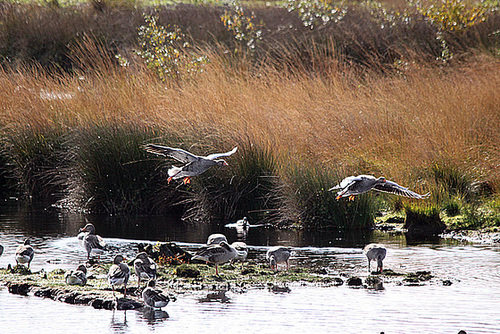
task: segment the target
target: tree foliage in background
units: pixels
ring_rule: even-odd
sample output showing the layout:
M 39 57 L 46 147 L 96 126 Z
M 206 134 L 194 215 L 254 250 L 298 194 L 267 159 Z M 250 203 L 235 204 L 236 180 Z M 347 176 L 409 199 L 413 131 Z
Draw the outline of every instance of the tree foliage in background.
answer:
M 344 1 L 322 0 L 288 0 L 285 7 L 291 12 L 297 12 L 304 25 L 312 29 L 319 25 L 326 24 L 329 22 L 337 22 L 343 19 L 347 12 L 347 6 Z
M 263 22 L 257 23 L 254 12 L 250 12 L 250 15 L 246 14 L 242 6 L 235 2 L 232 3 L 233 11 L 225 11 L 221 18 L 221 20 L 226 29 L 232 33 L 239 46 L 235 49 L 235 53 L 239 53 L 245 51 L 253 52 L 258 44 L 262 39 L 262 30 Z
M 154 71 L 158 75 L 161 80 L 165 81 L 169 79 L 174 79 L 178 80 L 184 74 L 191 74 L 203 71 L 204 65 L 208 62 L 208 58 L 202 55 L 198 55 L 189 52 L 191 48 L 190 44 L 185 41 L 185 36 L 178 26 L 166 27 L 158 24 L 158 17 L 145 14 L 144 19 L 146 24 L 139 27 L 138 38 L 140 49 L 135 53 L 145 60 L 147 67 Z

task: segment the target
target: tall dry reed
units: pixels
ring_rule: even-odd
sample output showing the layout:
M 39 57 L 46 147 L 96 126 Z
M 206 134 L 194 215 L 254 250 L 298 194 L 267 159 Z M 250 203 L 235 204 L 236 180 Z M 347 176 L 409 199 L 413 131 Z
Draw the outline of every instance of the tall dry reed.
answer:
M 333 169 L 339 178 L 350 174 L 367 173 L 385 176 L 416 191 L 435 193 L 439 183 L 435 176 L 435 166 L 449 166 L 468 171 L 470 182 L 486 182 L 497 190 L 500 182 L 500 127 L 500 107 L 499 103 L 500 71 L 499 61 L 492 57 L 479 56 L 466 63 L 442 69 L 417 62 L 409 62 L 401 72 L 384 76 L 378 71 L 358 71 L 335 61 L 335 55 L 326 60 L 328 65 L 320 76 L 297 70 L 277 70 L 272 66 L 253 67 L 248 62 L 236 67 L 228 67 L 224 52 L 208 52 L 211 62 L 203 73 L 177 84 L 162 83 L 143 67 L 123 68 L 101 68 L 72 75 L 48 76 L 41 70 L 0 71 L 0 120 L 4 133 L 22 133 L 26 128 L 57 129 L 74 138 L 75 134 L 92 132 L 96 125 L 106 128 L 110 126 L 137 129 L 152 129 L 156 133 L 125 140 L 136 145 L 150 140 L 201 152 L 221 151 L 243 143 L 254 144 L 271 153 L 276 162 L 273 173 L 284 180 L 294 165 L 319 170 Z M 289 198 L 302 186 L 288 182 Z M 126 163 L 145 157 L 134 154 L 119 163 Z M 86 145 L 81 141 L 69 145 Z M 333 176 L 331 186 L 339 180 Z M 321 187 L 325 187 L 328 182 L 322 180 Z M 241 209 L 232 210 L 240 215 Z M 374 212 L 367 208 L 368 216 Z

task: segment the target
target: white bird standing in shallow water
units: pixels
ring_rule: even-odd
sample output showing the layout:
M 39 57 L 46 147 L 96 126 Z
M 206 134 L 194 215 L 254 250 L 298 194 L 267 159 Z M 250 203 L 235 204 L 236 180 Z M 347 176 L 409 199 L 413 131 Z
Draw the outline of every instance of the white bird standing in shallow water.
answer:
M 79 233 L 78 238 L 80 238 L 82 232 L 86 232 L 82 239 L 83 248 L 84 247 L 88 254 L 87 259 L 90 260 L 90 254 L 93 253 L 98 255 L 103 254 L 106 249 L 106 244 L 104 240 L 100 236 L 96 234 L 94 225 L 88 222 L 85 227 L 79 230 L 80 234 Z
M 386 249 L 383 245 L 379 244 L 372 243 L 364 247 L 363 252 L 366 256 L 368 260 L 368 272 L 370 272 L 371 271 L 370 264 L 372 260 L 376 260 L 377 262 L 377 272 L 378 272 L 382 273 L 383 269 L 383 261 L 386 255 Z
M 180 167 L 173 166 L 168 171 L 169 178 L 166 180 L 170 183 L 171 180 L 183 178 L 184 184 L 190 183 L 191 176 L 196 176 L 204 172 L 214 166 L 226 166 L 228 165 L 226 161 L 218 158 L 230 156 L 237 151 L 237 146 L 230 151 L 225 153 L 218 153 L 209 155 L 204 157 L 195 155 L 182 149 L 152 144 L 148 144 L 143 147 L 149 152 L 167 157 L 173 158 L 185 164 L 184 166 Z
M 233 259 L 236 255 L 237 251 L 225 241 L 221 241 L 219 245 L 213 245 L 196 253 L 192 258 L 192 260 L 198 259 L 204 261 L 208 263 L 214 263 L 216 270 L 216 275 L 218 275 L 218 264 L 227 262 Z
M 383 177 L 376 178 L 370 175 L 359 175 L 357 176 L 350 176 L 342 180 L 339 185 L 337 185 L 329 189 L 329 191 L 337 189 L 341 189 L 337 194 L 336 200 L 338 200 L 343 197 L 349 197 L 350 201 L 354 200 L 354 196 L 367 192 L 372 189 L 377 191 L 386 192 L 402 196 L 419 199 L 423 199 L 428 197 L 430 193 L 422 195 L 416 193 L 404 187 L 403 187 L 392 181 L 387 180 Z
M 27 262 L 27 268 L 30 269 L 30 264 L 34 256 L 34 250 L 30 243 L 29 239 L 25 239 L 23 245 L 19 245 L 17 248 L 15 253 L 15 257 L 17 265 L 22 264 L 26 264 Z
M 147 287 L 143 290 L 142 295 L 145 304 L 151 308 L 158 308 L 160 309 L 168 304 L 171 299 L 160 290 L 155 288 L 155 280 L 149 280 Z
M 278 271 L 278 265 L 281 263 L 286 263 L 286 267 L 288 271 L 289 267 L 289 260 L 291 253 L 290 249 L 286 247 L 280 246 L 276 246 L 269 249 L 266 254 L 266 258 L 270 265 L 271 269 Z
M 124 259 L 122 255 L 116 255 L 113 262 L 114 263 L 110 268 L 108 274 L 108 281 L 112 288 L 114 297 L 115 295 L 114 289 L 115 285 L 124 285 L 124 298 L 127 292 L 126 288 L 130 275 L 130 270 L 127 264 L 123 263 Z

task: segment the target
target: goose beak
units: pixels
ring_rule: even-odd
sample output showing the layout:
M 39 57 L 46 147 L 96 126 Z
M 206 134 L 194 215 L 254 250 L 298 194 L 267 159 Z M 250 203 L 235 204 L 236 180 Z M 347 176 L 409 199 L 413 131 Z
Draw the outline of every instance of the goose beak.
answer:
M 337 202 L 339 199 L 340 201 L 341 195 L 338 195 L 336 198 Z

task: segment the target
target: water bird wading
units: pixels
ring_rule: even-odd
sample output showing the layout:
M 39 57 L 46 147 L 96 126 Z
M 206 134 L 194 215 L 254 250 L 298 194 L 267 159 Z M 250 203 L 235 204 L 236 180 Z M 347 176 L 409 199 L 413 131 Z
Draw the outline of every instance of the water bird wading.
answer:
M 168 304 L 171 299 L 160 290 L 155 288 L 155 280 L 150 280 L 147 285 L 147 287 L 143 290 L 142 295 L 145 304 L 151 308 L 158 308 L 160 309 Z
M 124 285 L 124 298 L 127 292 L 126 288 L 130 275 L 130 270 L 127 264 L 123 263 L 124 259 L 122 255 L 116 255 L 113 262 L 114 263 L 110 268 L 108 274 L 108 281 L 112 288 L 113 292 L 113 296 L 115 296 L 115 285 Z
M 238 252 L 230 245 L 226 241 L 222 241 L 217 245 L 213 245 L 196 253 L 192 258 L 192 260 L 200 260 L 204 261 L 208 263 L 214 263 L 216 270 L 216 275 L 218 275 L 218 264 L 227 262 L 235 258 Z
M 15 257 L 17 265 L 22 264 L 27 264 L 27 268 L 29 269 L 30 268 L 30 264 L 34 256 L 34 250 L 30 243 L 29 239 L 25 239 L 23 245 L 19 245 L 17 249 L 16 248 Z
M 86 232 L 82 239 L 82 244 L 87 252 L 87 259 L 90 260 L 90 254 L 93 253 L 98 255 L 103 254 L 106 249 L 106 244 L 104 240 L 100 236 L 96 234 L 94 225 L 88 222 L 85 227 L 79 230 L 79 233 Z M 81 234 L 78 235 L 81 237 Z
M 350 176 L 342 180 L 339 185 L 336 185 L 328 190 L 331 191 L 337 189 L 341 189 L 337 194 L 336 199 L 338 200 L 343 197 L 349 197 L 350 201 L 354 200 L 354 196 L 373 190 L 390 193 L 401 196 L 418 199 L 423 199 L 428 197 L 431 193 L 421 195 L 410 190 L 392 181 L 387 180 L 383 177 L 376 178 L 370 175 L 359 175 L 357 176 Z
M 237 151 L 237 146 L 230 151 L 225 153 L 218 153 L 209 155 L 204 157 L 195 155 L 182 149 L 152 144 L 148 144 L 143 147 L 148 152 L 172 158 L 177 160 L 185 165 L 181 167 L 172 166 L 168 171 L 169 178 L 167 180 L 170 184 L 170 180 L 183 179 L 184 184 L 190 183 L 191 177 L 196 176 L 204 172 L 214 166 L 226 166 L 228 165 L 226 161 L 218 158 L 227 157 L 233 154 Z
M 369 244 L 364 247 L 363 252 L 366 256 L 368 260 L 368 272 L 370 272 L 371 268 L 370 269 L 370 264 L 372 260 L 377 261 L 377 272 L 378 272 L 382 273 L 383 269 L 383 261 L 386 256 L 386 249 L 383 245 L 377 244 L 371 243 L 373 244 Z
M 286 247 L 280 246 L 276 246 L 269 249 L 266 254 L 266 258 L 270 265 L 271 269 L 278 271 L 278 265 L 282 263 L 286 263 L 286 267 L 288 271 L 289 267 L 289 260 L 291 253 L 290 249 Z

